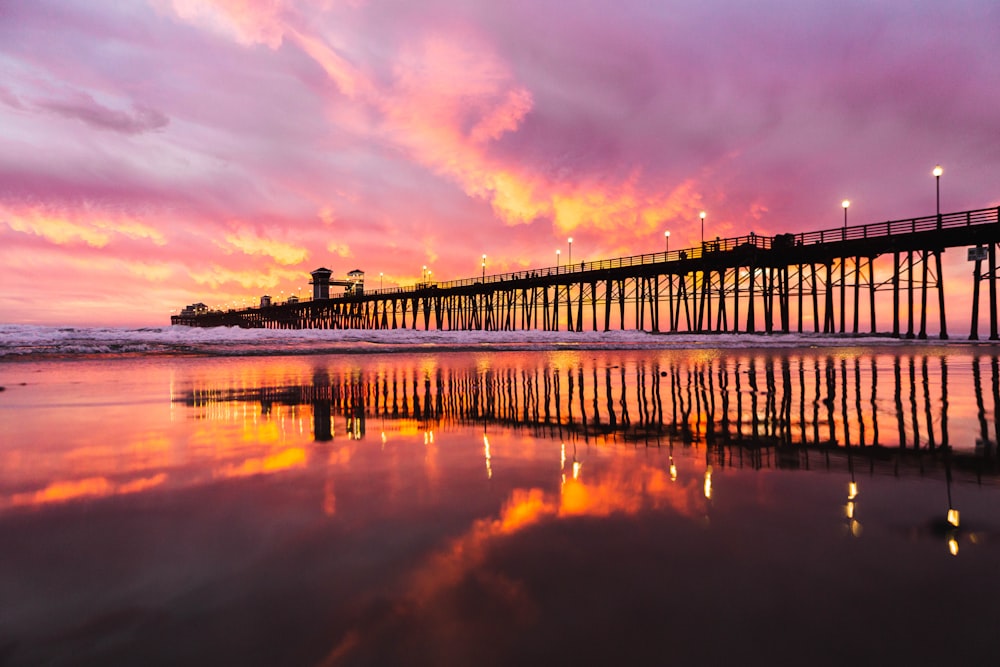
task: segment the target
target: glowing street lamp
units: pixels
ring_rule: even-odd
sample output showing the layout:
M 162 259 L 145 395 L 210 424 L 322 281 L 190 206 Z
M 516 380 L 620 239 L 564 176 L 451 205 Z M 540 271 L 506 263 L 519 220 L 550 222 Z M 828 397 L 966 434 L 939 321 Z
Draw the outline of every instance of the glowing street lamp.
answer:
M 568 265 L 572 267 L 572 248 L 573 238 L 569 236 L 568 243 Z
M 701 223 L 701 243 L 704 244 L 704 224 L 706 216 L 707 215 L 705 211 L 701 211 L 699 215 Z
M 379 275 L 380 279 L 380 290 L 382 289 L 383 285 L 383 279 L 384 273 L 382 272 L 381 271 Z
M 669 253 L 669 244 L 670 232 L 669 230 L 664 232 L 665 244 L 665 253 Z
M 936 165 L 932 171 L 932 175 L 936 178 L 936 212 L 939 217 L 940 215 L 940 178 L 943 173 L 943 169 L 940 165 Z
M 846 230 L 847 226 L 847 219 L 848 209 L 850 205 L 850 200 L 844 199 L 841 204 L 844 210 L 844 227 Z
M 423 264 L 422 269 L 422 282 L 426 282 L 427 278 L 427 266 Z
M 556 261 L 557 273 L 560 266 L 560 260 L 561 250 L 557 249 L 556 250 L 555 252 L 556 256 Z
M 485 281 L 485 272 L 487 255 L 483 253 L 482 258 L 482 279 L 484 283 Z

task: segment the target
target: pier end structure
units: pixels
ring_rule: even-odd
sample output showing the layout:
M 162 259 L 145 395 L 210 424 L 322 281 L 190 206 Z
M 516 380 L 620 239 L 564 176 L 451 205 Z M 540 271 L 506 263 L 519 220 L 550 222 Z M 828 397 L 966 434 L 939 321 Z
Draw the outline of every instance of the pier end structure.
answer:
M 330 280 L 333 272 L 325 267 L 321 267 L 311 272 L 313 289 L 313 300 L 326 300 L 330 298 Z

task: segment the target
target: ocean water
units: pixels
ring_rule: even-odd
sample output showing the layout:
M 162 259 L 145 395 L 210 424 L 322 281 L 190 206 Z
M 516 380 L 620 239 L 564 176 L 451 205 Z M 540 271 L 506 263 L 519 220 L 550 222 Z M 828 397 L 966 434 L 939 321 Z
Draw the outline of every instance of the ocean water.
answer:
M 772 335 L 738 334 L 701 335 L 683 334 L 653 334 L 639 331 L 577 332 L 511 331 L 506 332 L 395 330 L 293 330 L 243 329 L 232 327 L 202 328 L 175 326 L 139 328 L 82 328 L 0 324 L 0 360 L 36 358 L 66 358 L 99 355 L 179 355 L 224 356 L 397 352 L 411 350 L 490 349 L 503 350 L 608 349 L 662 349 L 835 347 L 852 346 L 900 347 L 906 345 L 938 345 L 939 341 L 907 341 L 884 337 L 834 337 L 815 334 L 780 334 Z

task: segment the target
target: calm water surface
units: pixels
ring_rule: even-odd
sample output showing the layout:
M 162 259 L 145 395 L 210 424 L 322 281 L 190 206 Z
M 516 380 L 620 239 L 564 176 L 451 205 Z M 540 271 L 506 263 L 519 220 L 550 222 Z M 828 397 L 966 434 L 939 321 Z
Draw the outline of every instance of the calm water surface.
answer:
M 547 664 L 998 664 L 994 629 L 1000 616 L 1000 490 L 996 450 L 1000 371 L 990 347 L 915 350 L 482 352 L 205 359 L 175 358 L 23 362 L 0 367 L 0 664 L 466 665 Z

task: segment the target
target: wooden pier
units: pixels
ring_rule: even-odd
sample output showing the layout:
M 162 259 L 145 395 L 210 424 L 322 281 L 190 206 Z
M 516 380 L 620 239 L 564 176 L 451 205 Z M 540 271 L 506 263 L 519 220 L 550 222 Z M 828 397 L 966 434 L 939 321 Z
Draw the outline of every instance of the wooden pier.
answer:
M 969 338 L 978 339 L 980 286 L 988 281 L 989 339 L 998 341 L 997 280 L 997 245 L 1000 241 L 1000 207 L 775 236 L 750 235 L 706 241 L 699 247 L 435 283 L 375 291 L 349 290 L 345 295 L 258 307 L 172 316 L 172 324 L 203 327 L 363 329 L 414 329 L 507 331 L 524 330 L 568 331 L 630 329 L 658 332 L 719 333 L 794 332 L 887 334 L 898 337 L 927 339 L 929 314 L 938 316 L 937 337 L 948 338 L 941 255 L 947 248 L 970 247 L 972 308 Z M 892 331 L 877 331 L 877 295 L 887 300 L 892 299 Z M 330 294 L 323 289 L 321 273 L 315 294 Z

